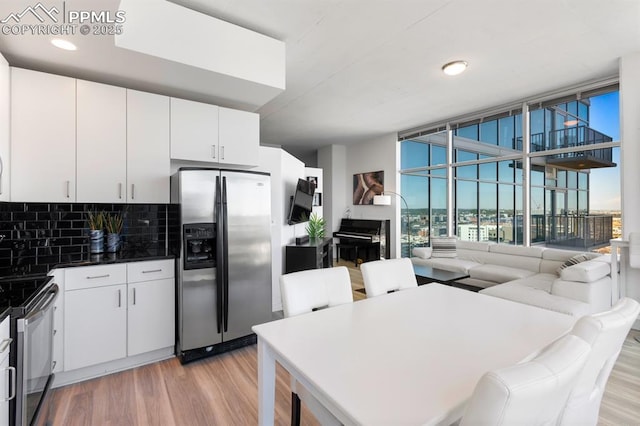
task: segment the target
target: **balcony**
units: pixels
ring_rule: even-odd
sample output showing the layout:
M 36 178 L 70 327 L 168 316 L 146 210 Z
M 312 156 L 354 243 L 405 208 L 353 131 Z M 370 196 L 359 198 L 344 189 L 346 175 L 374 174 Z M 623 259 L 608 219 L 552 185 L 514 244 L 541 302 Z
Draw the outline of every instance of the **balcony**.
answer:
M 612 138 L 586 126 L 576 126 L 549 132 L 549 137 L 547 149 L 553 149 L 594 146 L 594 149 L 589 149 L 584 151 L 559 154 L 547 157 L 547 164 L 551 164 L 578 170 L 587 169 L 609 167 L 615 167 L 616 165 L 612 160 L 612 148 L 595 148 L 597 144 L 602 143 L 611 142 Z
M 547 140 L 544 133 L 538 133 L 532 134 L 530 138 L 531 148 L 531 152 L 539 152 L 557 149 L 581 147 L 594 146 L 594 149 L 588 149 L 584 151 L 558 154 L 547 156 L 546 161 L 547 164 L 559 166 L 576 170 L 610 167 L 615 167 L 616 165 L 612 160 L 612 148 L 596 148 L 597 144 L 611 142 L 612 138 L 604 134 L 586 126 L 577 126 L 558 130 L 550 131 Z M 516 148 L 522 151 L 522 137 L 516 138 Z
M 555 246 L 580 250 L 590 250 L 609 245 L 610 238 L 613 238 L 613 216 L 608 215 L 532 215 L 531 230 L 532 242 L 544 242 L 548 246 Z

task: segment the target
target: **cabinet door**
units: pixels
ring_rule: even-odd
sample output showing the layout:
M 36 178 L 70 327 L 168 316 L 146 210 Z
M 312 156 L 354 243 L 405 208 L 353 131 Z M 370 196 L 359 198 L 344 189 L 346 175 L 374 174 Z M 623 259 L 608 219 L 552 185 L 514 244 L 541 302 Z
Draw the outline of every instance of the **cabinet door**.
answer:
M 15 372 L 9 372 L 9 358 L 7 357 L 2 361 L 0 363 L 0 426 L 4 426 L 9 425 L 9 401 L 5 400 L 11 395 L 12 390 L 11 387 L 11 382 L 9 379 L 9 374 L 15 374 Z
M 16 68 L 11 68 L 11 185 L 12 201 L 29 202 L 72 202 L 76 200 L 75 190 L 76 186 L 76 79 Z
M 131 356 L 159 349 L 173 346 L 175 342 L 175 282 L 173 278 L 129 284 L 128 329 L 128 355 Z
M 218 162 L 218 106 L 174 98 L 171 98 L 171 159 L 186 160 L 206 162 Z
M 10 201 L 10 167 L 10 129 L 9 125 L 10 121 L 10 68 L 6 60 L 0 54 L 0 201 Z
M 77 202 L 126 202 L 126 89 L 87 81 L 77 80 Z
M 126 357 L 127 299 L 126 284 L 70 291 L 65 292 L 64 339 L 64 361 L 65 371 L 70 371 L 76 369 Z
M 220 107 L 219 110 L 219 150 L 221 163 L 249 166 L 257 166 L 259 158 L 259 116 L 258 114 Z
M 127 201 L 134 203 L 169 203 L 170 199 L 170 143 L 169 116 L 170 102 L 168 97 L 131 90 L 127 90 Z

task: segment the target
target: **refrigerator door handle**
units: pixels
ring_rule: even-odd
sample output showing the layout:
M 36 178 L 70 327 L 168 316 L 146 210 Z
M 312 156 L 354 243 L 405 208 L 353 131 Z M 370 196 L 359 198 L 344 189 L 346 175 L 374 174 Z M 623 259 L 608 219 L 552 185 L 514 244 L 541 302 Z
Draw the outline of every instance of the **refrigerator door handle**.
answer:
M 222 324 L 223 316 L 222 312 L 223 306 L 223 285 L 224 279 L 222 266 L 224 261 L 222 258 L 224 251 L 224 242 L 221 237 L 221 233 L 223 224 L 222 217 L 223 216 L 222 211 L 221 192 L 220 177 L 216 175 L 215 211 L 216 219 L 216 291 L 216 314 L 217 332 L 222 333 Z
M 228 230 L 227 197 L 227 182 L 226 177 L 222 177 L 222 195 L 223 217 L 223 238 L 224 250 L 223 254 L 224 296 L 224 332 L 228 332 L 229 308 L 229 280 L 228 273 L 229 269 L 228 264 Z

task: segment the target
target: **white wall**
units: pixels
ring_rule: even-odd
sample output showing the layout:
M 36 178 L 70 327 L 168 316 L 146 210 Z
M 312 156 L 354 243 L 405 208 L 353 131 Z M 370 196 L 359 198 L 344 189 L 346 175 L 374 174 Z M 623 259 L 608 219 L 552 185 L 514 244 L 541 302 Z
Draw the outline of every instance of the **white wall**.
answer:
M 287 222 L 290 196 L 294 194 L 298 178 L 305 178 L 305 168 L 302 162 L 280 148 L 261 146 L 259 166 L 257 170 L 271 173 L 272 201 L 272 227 L 271 231 L 272 243 L 272 311 L 282 310 L 282 306 L 279 283 L 279 278 L 283 273 L 285 265 L 285 246 L 295 243 L 295 238 L 306 235 L 305 224 L 300 224 L 289 226 Z
M 621 151 L 620 155 L 621 161 L 621 182 L 623 239 L 628 239 L 630 232 L 640 232 L 640 192 L 637 187 L 640 177 L 640 168 L 637 164 L 640 160 L 640 92 L 640 52 L 623 57 L 620 61 L 620 77 Z M 622 276 L 626 285 L 626 295 L 640 301 L 640 269 L 635 269 L 628 267 L 628 253 L 622 256 Z M 635 324 L 634 329 L 640 329 L 640 319 Z
M 344 201 L 346 207 L 350 209 L 352 218 L 372 219 L 377 220 L 389 219 L 391 223 L 391 259 L 400 255 L 400 222 L 397 218 L 399 214 L 401 199 L 397 196 L 391 195 L 392 204 L 388 206 L 360 205 L 353 205 L 353 174 L 384 170 L 384 189 L 395 192 L 400 193 L 399 178 L 397 164 L 397 133 L 392 133 L 361 143 L 346 146 L 346 162 L 345 175 L 342 182 L 345 189 Z
M 347 174 L 346 171 L 346 147 L 341 145 L 332 145 L 321 148 L 318 152 L 318 167 L 323 168 L 323 176 L 324 180 L 323 185 L 323 212 L 327 225 L 327 232 L 331 234 L 339 229 L 341 219 L 344 215 L 345 210 L 347 206 L 346 201 L 346 194 L 351 192 L 345 184 Z

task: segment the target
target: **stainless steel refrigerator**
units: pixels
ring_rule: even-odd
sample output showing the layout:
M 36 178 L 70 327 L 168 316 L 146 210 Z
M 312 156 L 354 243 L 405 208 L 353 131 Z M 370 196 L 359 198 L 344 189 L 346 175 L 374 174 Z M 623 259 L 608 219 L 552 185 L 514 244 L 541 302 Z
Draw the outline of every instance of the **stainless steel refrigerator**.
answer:
M 182 363 L 256 342 L 250 326 L 271 320 L 271 202 L 270 177 L 267 173 L 195 168 L 181 168 L 171 179 L 171 202 L 179 205 L 180 223 L 180 244 L 177 271 L 178 282 L 177 337 L 176 351 Z

